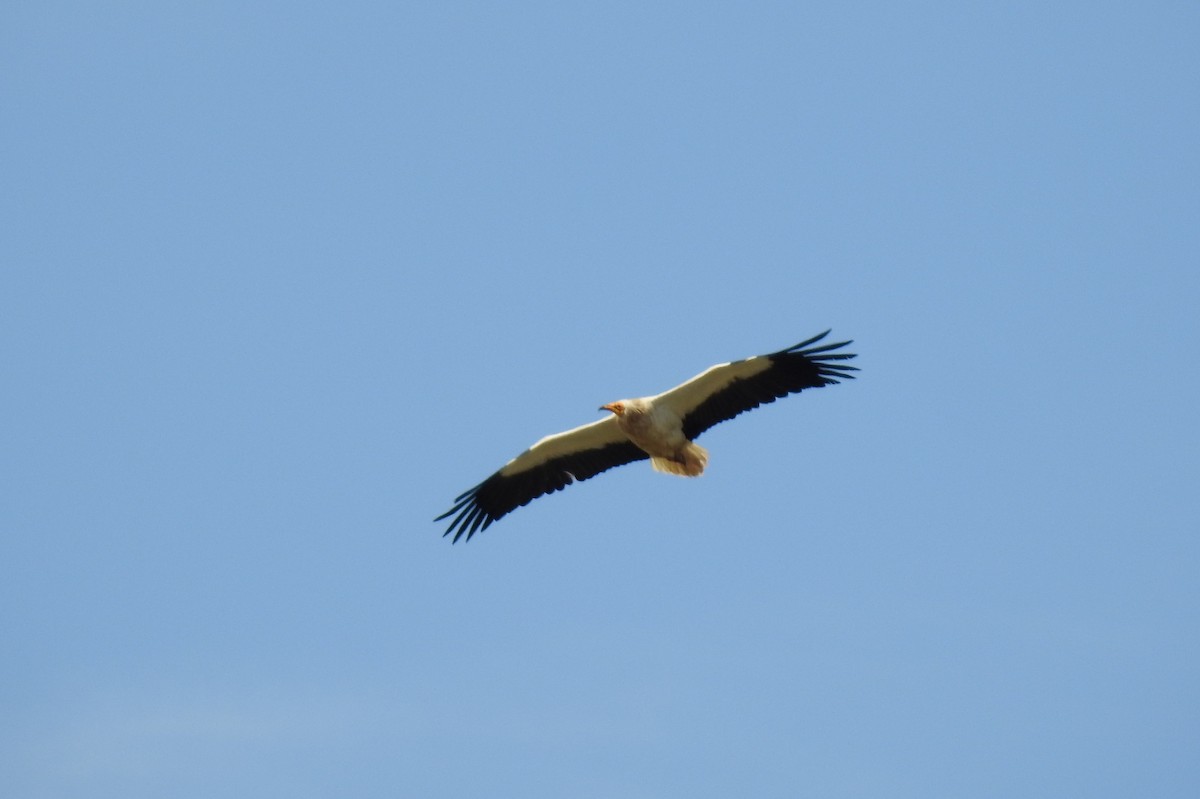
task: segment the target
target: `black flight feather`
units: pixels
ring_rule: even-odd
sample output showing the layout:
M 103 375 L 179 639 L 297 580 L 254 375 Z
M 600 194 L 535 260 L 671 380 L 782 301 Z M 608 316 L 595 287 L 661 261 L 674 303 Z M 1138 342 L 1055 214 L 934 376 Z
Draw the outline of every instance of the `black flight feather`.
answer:
M 454 507 L 434 520 L 439 521 L 457 514 L 443 536 L 454 533 L 452 541 L 456 542 L 465 534 L 467 540 L 510 512 L 541 496 L 560 490 L 573 482 L 583 481 L 612 468 L 649 457 L 646 453 L 630 442 L 619 442 L 554 458 L 517 473 L 505 475 L 499 471 L 480 484 L 457 496 Z
M 831 331 L 827 330 L 819 335 L 767 356 L 772 362 L 767 369 L 747 378 L 736 379 L 727 386 L 711 395 L 682 419 L 683 433 L 691 441 L 713 426 L 766 403 L 795 392 L 836 383 L 843 379 L 853 379 L 856 367 L 840 364 L 835 362 L 854 358 L 856 354 L 832 352 L 853 342 L 847 341 L 804 349 L 826 337 Z

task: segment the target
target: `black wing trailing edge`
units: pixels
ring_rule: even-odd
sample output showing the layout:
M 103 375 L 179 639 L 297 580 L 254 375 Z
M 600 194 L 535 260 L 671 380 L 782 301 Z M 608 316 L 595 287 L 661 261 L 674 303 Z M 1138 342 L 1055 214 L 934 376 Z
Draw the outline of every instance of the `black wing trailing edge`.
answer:
M 768 368 L 750 377 L 737 379 L 705 400 L 683 419 L 683 433 L 691 441 L 713 426 L 759 406 L 804 389 L 839 383 L 843 379 L 854 379 L 853 371 L 858 371 L 856 367 L 837 363 L 854 358 L 856 354 L 833 351 L 853 343 L 849 341 L 810 347 L 825 338 L 832 331 L 828 330 L 816 336 L 793 346 L 766 356 L 772 362 Z
M 577 452 L 551 459 L 510 475 L 502 474 L 503 469 L 473 488 L 456 497 L 454 507 L 434 520 L 439 521 L 455 515 L 444 535 L 454 534 L 451 542 L 457 542 L 465 533 L 467 540 L 507 514 L 541 496 L 560 490 L 574 482 L 583 481 L 612 468 L 650 457 L 631 442 L 620 442 Z

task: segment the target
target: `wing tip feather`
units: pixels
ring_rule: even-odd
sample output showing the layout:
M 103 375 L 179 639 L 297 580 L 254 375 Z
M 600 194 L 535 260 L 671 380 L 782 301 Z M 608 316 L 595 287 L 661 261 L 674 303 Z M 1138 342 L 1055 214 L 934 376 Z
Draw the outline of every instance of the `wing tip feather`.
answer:
M 822 340 L 832 332 L 832 327 L 819 334 L 797 344 L 790 346 L 771 355 L 781 355 L 791 353 L 801 349 Z

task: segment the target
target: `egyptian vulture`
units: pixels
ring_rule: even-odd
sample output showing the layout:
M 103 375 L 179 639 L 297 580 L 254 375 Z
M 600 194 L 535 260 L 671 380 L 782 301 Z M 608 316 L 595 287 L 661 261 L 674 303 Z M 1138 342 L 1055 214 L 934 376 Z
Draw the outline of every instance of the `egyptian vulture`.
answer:
M 453 543 L 465 534 L 468 540 L 510 512 L 539 497 L 623 464 L 649 458 L 654 470 L 682 476 L 698 476 L 704 471 L 709 453 L 693 441 L 712 426 L 788 394 L 853 379 L 856 367 L 838 363 L 855 357 L 852 353 L 834 352 L 852 342 L 848 341 L 812 347 L 828 335 L 828 331 L 779 352 L 716 365 L 669 391 L 650 397 L 614 401 L 599 407 L 611 416 L 540 440 L 481 483 L 458 496 L 453 507 L 434 521 L 454 517 L 444 535 L 453 534 Z

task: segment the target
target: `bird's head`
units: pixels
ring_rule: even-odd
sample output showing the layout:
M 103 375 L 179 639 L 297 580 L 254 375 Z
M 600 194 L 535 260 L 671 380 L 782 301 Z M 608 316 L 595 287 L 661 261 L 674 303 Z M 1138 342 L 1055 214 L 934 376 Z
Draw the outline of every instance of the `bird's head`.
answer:
M 618 417 L 623 416 L 626 410 L 626 403 L 623 401 L 616 401 L 600 406 L 599 410 L 608 410 Z

